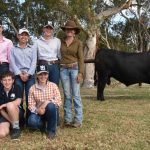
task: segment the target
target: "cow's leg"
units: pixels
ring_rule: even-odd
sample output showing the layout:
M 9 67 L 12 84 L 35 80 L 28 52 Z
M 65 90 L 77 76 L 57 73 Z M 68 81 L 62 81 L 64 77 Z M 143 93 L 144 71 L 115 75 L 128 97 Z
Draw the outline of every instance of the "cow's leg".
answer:
M 102 73 L 98 73 L 98 78 L 97 91 L 97 100 L 105 101 L 103 100 L 105 100 L 104 97 L 104 89 L 106 85 L 108 78 L 108 74 L 104 73 L 100 72 Z

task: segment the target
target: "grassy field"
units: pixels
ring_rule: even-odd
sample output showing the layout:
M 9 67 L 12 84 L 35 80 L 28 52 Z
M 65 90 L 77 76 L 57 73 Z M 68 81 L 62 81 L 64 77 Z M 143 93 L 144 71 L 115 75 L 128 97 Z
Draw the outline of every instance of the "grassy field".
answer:
M 114 85 L 107 87 L 105 91 L 105 95 L 106 101 L 102 102 L 96 100 L 96 89 L 86 89 L 82 88 L 81 93 L 83 99 L 84 113 L 84 119 L 82 128 L 74 129 L 76 128 L 63 128 L 62 124 L 63 122 L 63 112 L 61 109 L 61 124 L 58 128 L 57 137 L 52 141 L 47 140 L 46 137 L 37 131 L 31 133 L 28 129 L 24 129 L 21 136 L 20 141 L 11 141 L 9 137 L 0 140 L 0 150 L 63 150 L 150 150 L 150 86 L 144 85 L 141 87 L 136 86 L 131 86 L 127 88 L 123 86 L 114 84 Z

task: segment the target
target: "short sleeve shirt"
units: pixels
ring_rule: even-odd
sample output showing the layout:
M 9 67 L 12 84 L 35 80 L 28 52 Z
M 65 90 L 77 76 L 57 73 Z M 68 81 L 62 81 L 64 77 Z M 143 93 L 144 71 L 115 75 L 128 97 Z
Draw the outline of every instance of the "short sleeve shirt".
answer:
M 0 92 L 1 90 L 0 95 L 0 105 L 10 102 L 14 101 L 18 98 L 22 99 L 23 95 L 22 97 L 22 93 L 21 90 L 19 86 L 14 84 L 11 89 L 7 94 L 6 91 L 5 91 L 3 86 L 0 87 Z

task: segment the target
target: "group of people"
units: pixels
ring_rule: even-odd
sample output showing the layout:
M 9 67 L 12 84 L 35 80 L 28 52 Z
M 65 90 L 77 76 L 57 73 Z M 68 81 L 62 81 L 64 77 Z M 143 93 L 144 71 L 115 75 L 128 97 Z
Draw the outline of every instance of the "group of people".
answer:
M 61 27 L 65 34 L 65 38 L 61 40 L 53 36 L 54 32 L 54 27 L 49 23 L 43 26 L 43 34 L 32 46 L 28 44 L 29 39 L 30 35 L 28 30 L 25 28 L 19 29 L 17 36 L 18 40 L 18 45 L 13 45 L 12 41 L 4 37 L 3 34 L 4 27 L 1 20 L 0 23 L 0 90 L 0 138 L 6 137 L 10 133 L 11 139 L 16 139 L 20 137 L 21 132 L 20 127 L 25 125 L 33 129 L 40 129 L 40 131 L 45 132 L 49 139 L 53 139 L 56 135 L 57 126 L 59 123 L 59 108 L 62 103 L 61 97 L 59 89 L 59 80 L 61 79 L 63 89 L 64 99 L 64 127 L 81 127 L 83 119 L 83 109 L 82 102 L 80 94 L 80 83 L 83 78 L 84 67 L 83 50 L 83 46 L 81 41 L 77 39 L 75 35 L 79 33 L 80 29 L 74 21 L 68 20 L 65 25 Z M 73 115 L 72 106 L 74 106 L 75 115 Z M 25 112 L 24 110 L 24 106 L 26 106 Z M 26 103 L 24 104 L 24 98 Z

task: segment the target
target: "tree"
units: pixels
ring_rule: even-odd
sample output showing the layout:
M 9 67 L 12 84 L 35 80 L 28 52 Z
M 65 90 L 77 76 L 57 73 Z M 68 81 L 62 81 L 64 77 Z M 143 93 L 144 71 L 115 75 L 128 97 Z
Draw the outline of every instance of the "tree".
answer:
M 114 15 L 119 12 L 130 7 L 132 0 L 123 0 L 119 1 L 115 0 L 111 1 L 111 3 L 106 3 L 106 1 L 96 0 L 57 0 L 59 1 L 53 0 L 42 0 L 44 1 L 37 0 L 29 1 L 31 0 L 27 0 L 21 5 L 19 5 L 15 4 L 14 9 L 12 6 L 2 3 L 5 9 L 2 9 L 4 14 L 6 18 L 9 18 L 9 23 L 13 28 L 14 30 L 18 29 L 20 24 L 22 24 L 26 21 L 26 27 L 27 27 L 32 30 L 34 35 L 38 36 L 40 32 L 40 26 L 47 22 L 46 21 L 50 19 L 55 25 L 57 27 L 58 27 L 67 20 L 69 19 L 73 19 L 77 24 L 81 26 L 83 32 L 86 36 L 85 45 L 84 51 L 85 59 L 92 58 L 94 58 L 96 52 L 98 39 L 102 39 L 106 44 L 109 47 L 108 39 L 106 34 L 103 35 L 100 29 L 101 26 L 104 22 L 107 19 L 111 16 Z M 84 81 L 83 86 L 88 87 L 92 87 L 94 82 L 93 75 L 94 77 L 94 64 L 86 64 L 85 67 L 85 77 Z M 8 8 L 15 12 L 13 13 L 7 13 Z M 106 31 L 103 33 L 108 33 L 107 30 L 103 30 Z M 13 15 L 16 14 L 15 16 Z

